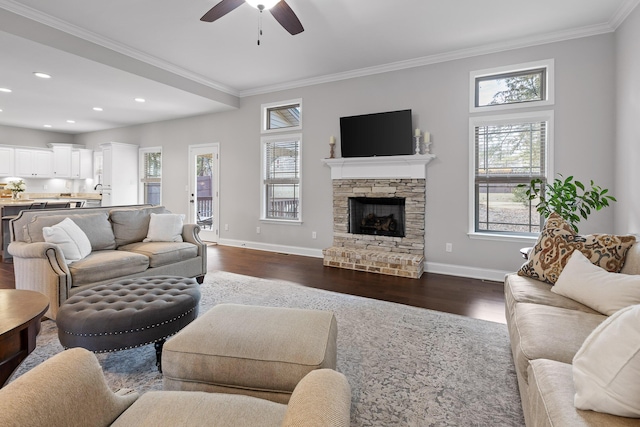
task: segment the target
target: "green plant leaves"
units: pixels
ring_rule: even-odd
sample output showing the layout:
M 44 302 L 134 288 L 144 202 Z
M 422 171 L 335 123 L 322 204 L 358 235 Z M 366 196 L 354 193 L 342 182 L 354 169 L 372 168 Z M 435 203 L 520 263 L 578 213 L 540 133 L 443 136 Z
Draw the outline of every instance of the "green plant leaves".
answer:
M 589 188 L 572 176 L 565 178 L 559 173 L 559 178 L 555 178 L 553 182 L 545 184 L 540 178 L 532 179 L 529 184 L 519 184 L 518 188 L 526 189 L 525 193 L 529 200 L 539 198 L 539 202 L 536 206 L 536 211 L 546 218 L 553 212 L 557 213 L 568 222 L 577 233 L 578 231 L 577 225 L 581 219 L 587 219 L 593 210 L 599 211 L 604 207 L 608 207 L 610 202 L 616 202 L 615 197 L 607 194 L 609 189 L 603 189 L 591 180 Z

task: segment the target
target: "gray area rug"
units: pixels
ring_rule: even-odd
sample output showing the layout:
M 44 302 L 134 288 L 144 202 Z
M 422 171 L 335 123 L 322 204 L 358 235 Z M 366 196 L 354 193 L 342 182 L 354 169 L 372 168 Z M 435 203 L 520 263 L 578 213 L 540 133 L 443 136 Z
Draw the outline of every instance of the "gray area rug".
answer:
M 224 272 L 208 273 L 202 286 L 201 314 L 218 303 L 232 303 L 331 310 L 335 313 L 338 323 L 338 355 L 337 370 L 345 374 L 352 388 L 352 426 L 523 426 L 524 422 L 506 325 L 392 303 L 309 288 L 288 282 L 265 280 Z M 162 376 L 156 371 L 154 347 L 150 345 L 141 348 L 97 355 L 111 388 L 133 388 L 140 392 L 162 388 Z M 43 322 L 36 349 L 14 374 L 15 378 L 46 359 L 63 350 L 58 340 L 55 322 L 48 320 Z

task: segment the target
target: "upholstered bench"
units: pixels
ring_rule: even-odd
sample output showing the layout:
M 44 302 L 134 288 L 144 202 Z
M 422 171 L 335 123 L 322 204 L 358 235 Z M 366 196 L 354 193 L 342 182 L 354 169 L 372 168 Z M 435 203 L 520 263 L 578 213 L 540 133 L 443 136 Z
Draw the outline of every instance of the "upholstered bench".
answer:
M 165 339 L 179 331 L 197 317 L 200 294 L 199 286 L 195 279 L 172 276 L 151 276 L 117 281 L 110 284 L 96 286 L 80 292 L 66 300 L 61 306 L 56 319 L 60 343 L 66 348 L 81 347 L 97 353 L 124 350 L 153 343 L 156 347 L 157 365 L 161 371 L 161 352 Z
M 163 389 L 171 390 L 201 391 L 248 395 L 281 403 L 287 403 L 295 387 L 306 374 L 316 369 L 326 368 L 335 369 L 337 346 L 337 323 L 334 314 L 326 311 L 227 304 L 220 304 L 209 310 L 165 343 L 162 355 L 163 375 Z

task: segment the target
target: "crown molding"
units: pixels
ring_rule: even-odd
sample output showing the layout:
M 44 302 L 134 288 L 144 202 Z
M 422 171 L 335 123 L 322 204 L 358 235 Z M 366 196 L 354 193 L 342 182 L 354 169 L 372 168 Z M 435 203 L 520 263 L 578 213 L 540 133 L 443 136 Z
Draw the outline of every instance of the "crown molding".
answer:
M 603 34 L 616 31 L 610 24 L 606 23 L 542 35 L 486 45 L 478 47 L 454 51 L 371 67 L 312 78 L 240 91 L 239 96 L 244 97 L 270 93 L 285 90 L 368 76 L 429 65 L 517 49 Z M 640 0 L 629 0 L 637 4 Z
M 614 32 L 624 21 L 635 8 L 640 4 L 640 0 L 626 0 L 620 7 L 609 22 L 609 25 L 613 28 Z
M 239 96 L 239 91 L 233 88 L 211 80 L 201 75 L 188 70 L 169 62 L 130 47 L 124 44 L 115 41 L 69 23 L 12 0 L 0 0 L 0 7 L 10 12 L 17 14 L 26 18 L 87 41 L 148 64 L 182 77 L 203 85 L 234 96 Z

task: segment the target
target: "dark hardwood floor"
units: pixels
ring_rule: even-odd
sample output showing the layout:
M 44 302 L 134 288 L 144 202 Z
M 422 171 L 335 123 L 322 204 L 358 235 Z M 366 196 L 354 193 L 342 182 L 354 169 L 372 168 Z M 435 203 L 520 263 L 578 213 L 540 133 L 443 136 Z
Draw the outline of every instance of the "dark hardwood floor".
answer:
M 208 268 L 210 272 L 219 270 L 261 278 L 286 280 L 310 287 L 393 302 L 497 322 L 505 323 L 503 283 L 427 273 L 420 279 L 411 279 L 326 267 L 321 263 L 323 259 L 224 246 L 211 245 L 208 249 Z M 15 284 L 12 264 L 0 262 L 0 288 L 14 288 Z

